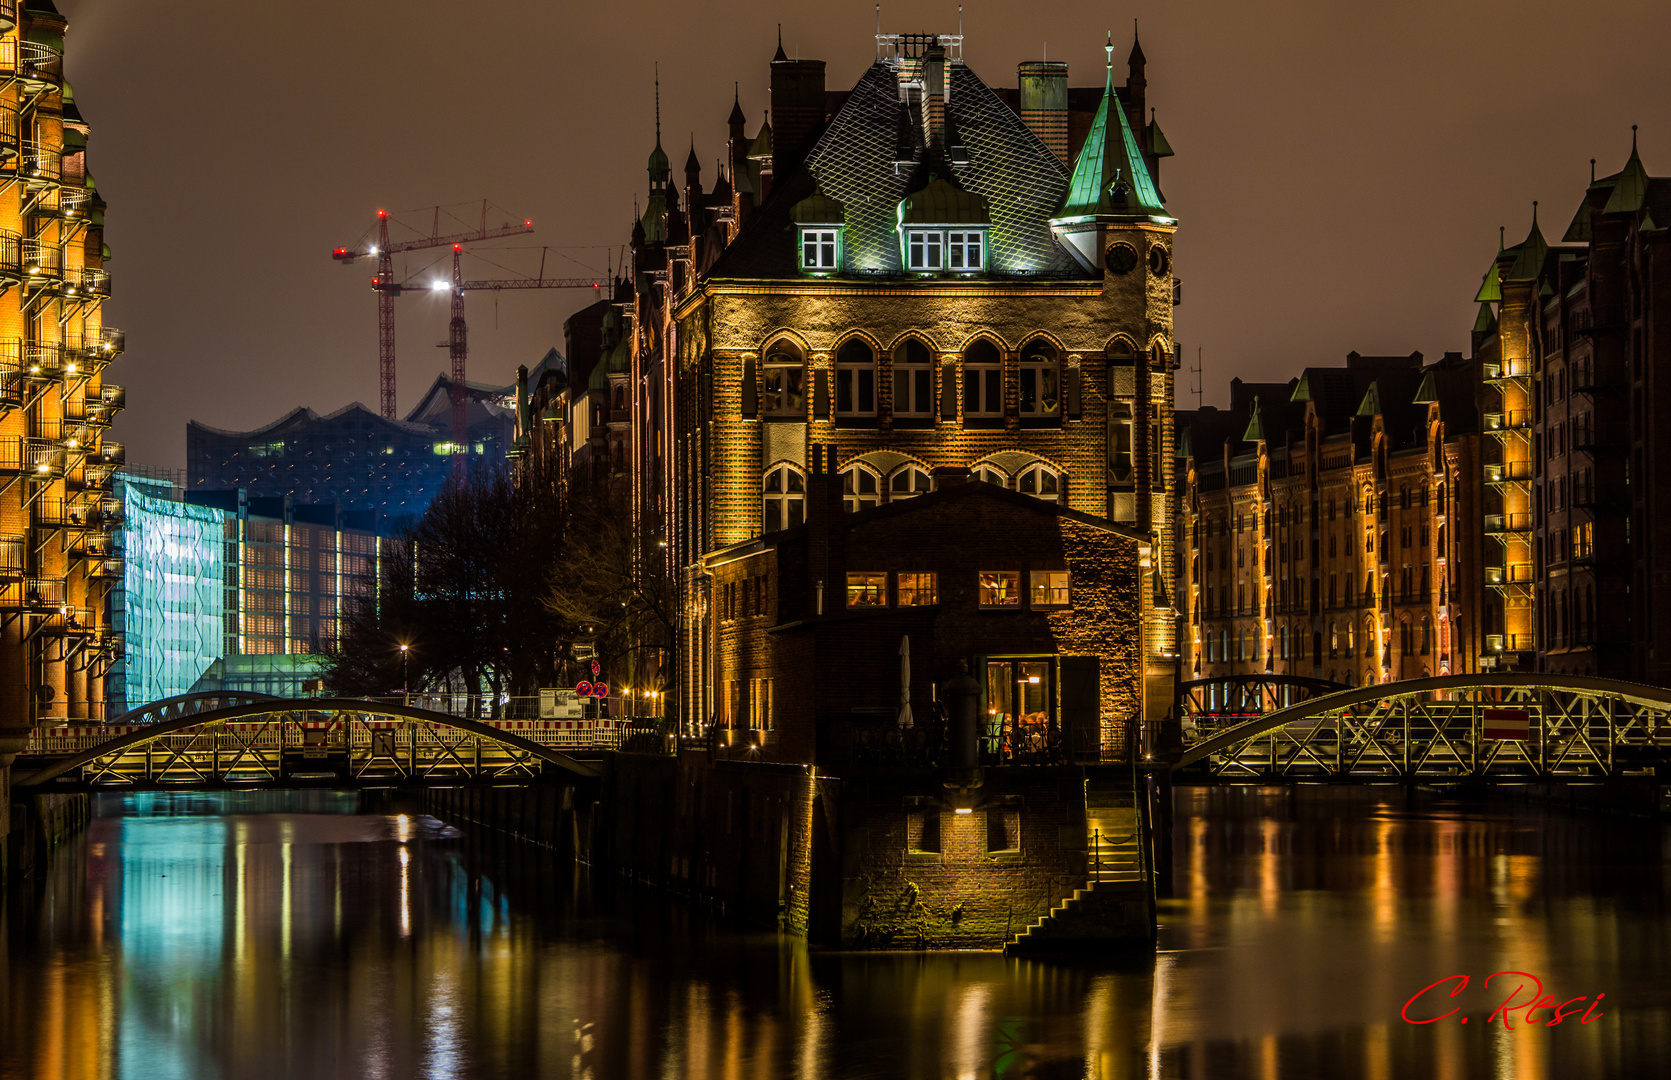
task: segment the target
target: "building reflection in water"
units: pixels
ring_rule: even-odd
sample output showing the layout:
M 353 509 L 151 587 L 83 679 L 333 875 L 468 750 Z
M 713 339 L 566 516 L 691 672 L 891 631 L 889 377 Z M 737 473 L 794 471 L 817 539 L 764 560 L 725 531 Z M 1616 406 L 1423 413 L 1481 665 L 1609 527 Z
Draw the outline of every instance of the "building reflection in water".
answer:
M 1668 839 L 1659 825 L 1408 804 L 1399 793 L 1215 791 L 1180 793 L 1172 899 L 1165 899 L 1159 955 L 1094 966 L 1018 961 L 983 954 L 813 954 L 768 935 L 735 935 L 649 891 L 602 893 L 528 850 L 462 837 L 427 817 L 355 815 L 352 796 L 137 797 L 104 807 L 84 838 L 56 853 L 45 877 L 0 913 L 0 1078 L 530 1076 L 715 1080 L 871 1076 L 923 1078 L 1076 1077 L 1515 1077 L 1654 1074 L 1671 1039 L 1671 994 L 1659 972 L 1668 948 L 1661 857 Z M 1410 994 L 1447 974 L 1531 970 L 1562 998 L 1606 990 L 1608 1016 L 1594 1025 L 1509 1033 L 1484 1022 L 1488 997 L 1470 998 L 1473 1024 L 1404 1025 L 1397 1013 Z

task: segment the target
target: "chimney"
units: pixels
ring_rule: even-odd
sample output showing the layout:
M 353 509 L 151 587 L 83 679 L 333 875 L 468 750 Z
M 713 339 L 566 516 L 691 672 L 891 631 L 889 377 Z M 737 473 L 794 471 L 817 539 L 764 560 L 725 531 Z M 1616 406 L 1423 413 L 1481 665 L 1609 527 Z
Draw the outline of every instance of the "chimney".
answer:
M 791 60 L 784 56 L 780 44 L 778 54 L 771 63 L 771 126 L 773 134 L 772 170 L 775 184 L 782 185 L 801 164 L 825 120 L 825 62 L 821 60 Z
M 807 557 L 807 596 L 812 599 L 812 611 L 819 614 L 820 594 L 823 610 L 839 609 L 845 595 L 843 492 L 841 480 L 836 471 L 837 451 L 835 444 L 812 443 L 810 449 L 806 495 Z
M 1068 66 L 1067 62 L 1029 61 L 1018 65 L 1020 110 L 1021 120 L 1065 163 L 1070 163 L 1070 149 L 1067 94 Z
M 944 152 L 946 147 L 946 108 L 947 86 L 945 50 L 937 42 L 926 49 L 924 56 L 924 97 L 922 113 L 925 143 L 931 153 L 937 151 Z

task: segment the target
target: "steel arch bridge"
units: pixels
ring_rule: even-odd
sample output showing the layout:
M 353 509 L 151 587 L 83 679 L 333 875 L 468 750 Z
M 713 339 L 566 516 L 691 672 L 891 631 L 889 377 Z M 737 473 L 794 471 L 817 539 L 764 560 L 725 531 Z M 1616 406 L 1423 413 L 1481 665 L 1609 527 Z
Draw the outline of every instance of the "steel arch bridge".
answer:
M 1484 779 L 1519 781 L 1645 774 L 1653 765 L 1671 762 L 1671 689 L 1596 677 L 1514 673 L 1441 676 L 1343 690 L 1260 716 L 1201 739 L 1190 746 L 1172 768 L 1227 781 L 1382 780 L 1386 781 Z M 1482 721 L 1485 709 L 1526 710 L 1529 721 L 1526 740 L 1486 739 Z
M 1193 716 L 1198 724 L 1210 724 L 1258 715 L 1289 707 L 1314 698 L 1348 689 L 1348 685 L 1318 678 L 1268 672 L 1199 678 L 1178 683 L 1176 716 Z
M 36 732 L 14 767 L 14 787 L 22 789 L 184 789 L 208 787 L 279 787 L 321 783 L 352 786 L 478 782 L 523 782 L 553 769 L 576 780 L 599 777 L 599 767 L 543 744 L 537 731 L 510 730 L 476 720 L 397 705 L 353 699 L 266 699 L 198 710 L 182 699 L 170 699 L 175 716 L 123 728 L 59 733 L 47 728 Z M 42 767 L 24 776 L 23 767 L 32 761 Z

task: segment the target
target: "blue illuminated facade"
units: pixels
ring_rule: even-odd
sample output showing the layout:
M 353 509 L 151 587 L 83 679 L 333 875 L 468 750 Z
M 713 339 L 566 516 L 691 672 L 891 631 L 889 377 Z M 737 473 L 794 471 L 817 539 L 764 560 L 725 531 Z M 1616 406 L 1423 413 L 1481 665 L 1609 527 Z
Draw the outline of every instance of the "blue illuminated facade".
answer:
M 226 512 L 222 509 L 173 500 L 170 484 L 121 475 L 115 481 L 123 506 L 123 524 L 116 534 L 117 549 L 124 561 L 123 575 L 111 598 L 113 624 L 122 641 L 122 657 L 113 670 L 109 690 L 116 711 L 188 692 L 223 652 Z

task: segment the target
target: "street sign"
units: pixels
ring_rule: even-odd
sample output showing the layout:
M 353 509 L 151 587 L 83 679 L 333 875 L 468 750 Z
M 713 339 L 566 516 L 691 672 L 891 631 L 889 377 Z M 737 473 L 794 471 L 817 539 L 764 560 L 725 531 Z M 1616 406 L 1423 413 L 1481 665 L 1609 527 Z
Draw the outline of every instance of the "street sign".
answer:
M 1517 709 L 1487 708 L 1482 710 L 1482 737 L 1486 740 L 1499 740 L 1530 741 L 1530 710 Z
M 593 683 L 592 690 L 592 696 L 601 699 L 605 698 L 609 695 L 610 689 L 608 684 L 601 682 Z
M 575 691 L 578 696 L 582 698 L 592 696 L 593 692 L 593 683 L 586 681 L 581 681 L 576 686 Z

